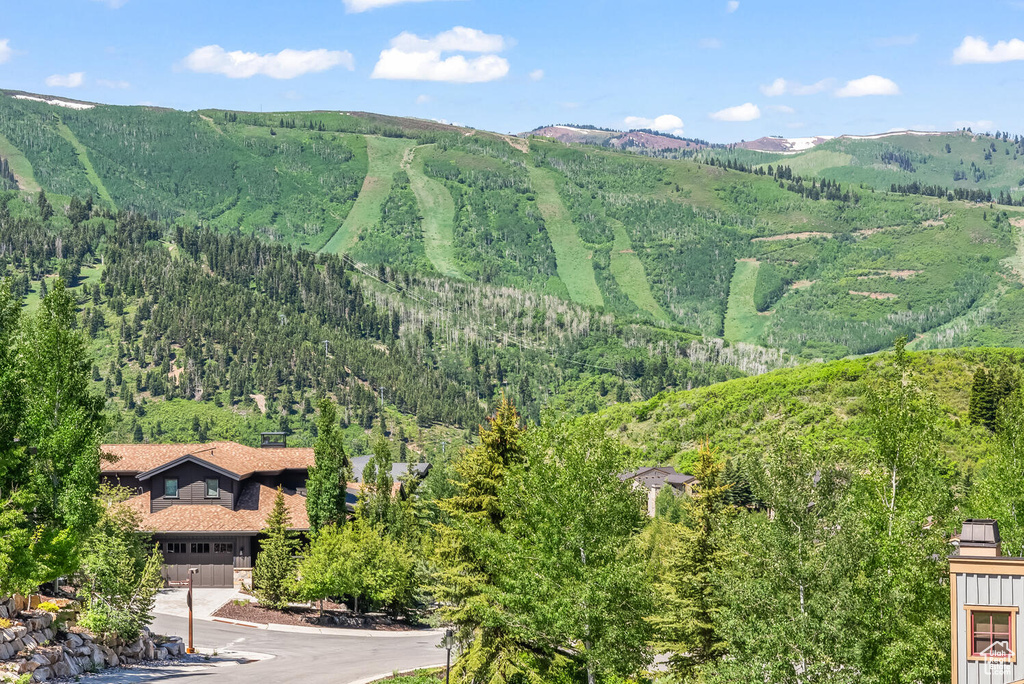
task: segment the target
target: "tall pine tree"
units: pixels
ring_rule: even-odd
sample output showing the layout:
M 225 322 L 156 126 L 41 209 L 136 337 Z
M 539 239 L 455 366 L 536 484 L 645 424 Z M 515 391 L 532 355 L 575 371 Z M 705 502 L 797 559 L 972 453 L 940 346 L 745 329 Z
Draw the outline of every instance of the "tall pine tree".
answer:
M 269 607 L 279 609 L 284 608 L 296 593 L 296 562 L 295 555 L 298 545 L 295 535 L 288 529 L 291 522 L 282 490 L 279 486 L 273 507 L 262 531 L 264 538 L 261 543 L 261 550 L 257 558 L 253 572 L 253 591 L 259 601 Z
M 325 398 L 319 403 L 319 417 L 317 423 L 317 436 L 314 446 L 315 462 L 308 475 L 306 506 L 310 524 L 310 532 L 315 535 L 322 527 L 330 524 L 343 525 L 347 517 L 346 504 L 346 486 L 351 477 L 351 466 L 343 446 L 343 436 L 339 426 L 337 409 L 332 401 Z

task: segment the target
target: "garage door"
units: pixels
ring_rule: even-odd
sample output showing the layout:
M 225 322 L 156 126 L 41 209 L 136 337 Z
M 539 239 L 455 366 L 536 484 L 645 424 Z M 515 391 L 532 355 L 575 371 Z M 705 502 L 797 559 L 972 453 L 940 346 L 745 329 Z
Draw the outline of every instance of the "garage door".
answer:
M 190 568 L 195 568 L 199 571 L 193 578 L 193 586 L 208 588 L 233 587 L 233 543 L 217 540 L 195 538 L 179 541 L 165 541 L 161 543 L 165 561 L 163 576 L 168 582 L 187 582 Z

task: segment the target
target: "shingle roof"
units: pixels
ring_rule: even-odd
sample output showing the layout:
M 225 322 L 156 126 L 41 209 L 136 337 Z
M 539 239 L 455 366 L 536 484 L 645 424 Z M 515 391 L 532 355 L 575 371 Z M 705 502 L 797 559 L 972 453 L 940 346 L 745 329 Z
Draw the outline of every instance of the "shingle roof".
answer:
M 416 463 L 398 462 L 391 465 L 391 476 L 394 481 L 400 480 L 411 469 L 415 477 L 422 479 L 426 477 L 432 466 L 428 463 Z M 353 480 L 360 483 L 363 479 L 362 474 L 372 457 L 370 456 L 359 456 L 351 458 Z
M 153 532 L 257 532 L 264 527 L 266 519 L 273 507 L 277 489 L 254 482 L 246 482 L 239 496 L 236 511 L 220 505 L 173 505 L 156 512 L 150 513 L 150 493 L 146 492 L 128 499 L 126 503 L 141 515 L 141 529 Z M 284 490 L 284 497 L 291 521 L 290 528 L 296 530 L 308 530 L 309 524 L 305 503 L 306 497 L 294 491 Z
M 314 464 L 313 448 L 257 448 L 226 441 L 201 444 L 169 444 L 165 445 L 129 444 L 102 445 L 101 450 L 110 457 L 110 461 L 103 461 L 101 465 L 103 472 L 118 473 L 144 473 L 173 462 L 187 455 L 192 455 L 199 459 L 244 478 L 256 472 L 278 472 L 285 469 L 306 469 Z
M 678 489 L 691 482 L 695 481 L 695 477 L 689 474 L 677 472 L 673 466 L 654 466 L 652 467 L 643 467 L 636 470 L 620 474 L 619 478 L 623 481 L 632 480 L 650 489 L 659 488 L 665 484 L 673 486 Z

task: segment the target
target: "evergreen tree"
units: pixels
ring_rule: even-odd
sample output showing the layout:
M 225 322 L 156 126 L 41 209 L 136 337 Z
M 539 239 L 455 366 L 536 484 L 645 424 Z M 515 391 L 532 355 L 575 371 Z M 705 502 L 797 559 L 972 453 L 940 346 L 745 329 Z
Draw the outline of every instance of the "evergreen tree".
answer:
M 729 486 L 723 483 L 723 464 L 708 444 L 701 444 L 693 474 L 697 480 L 695 491 L 684 503 L 684 522 L 678 526 L 678 535 L 668 555 L 664 581 L 657 587 L 662 608 L 654 619 L 658 649 L 670 654 L 669 663 L 674 675 L 681 680 L 694 679 L 698 666 L 718 660 L 725 651 L 724 640 L 715 627 L 715 622 L 721 609 L 721 597 L 716 593 L 715 580 L 722 567 L 721 546 L 724 523 L 730 514 L 726 501 Z
M 44 190 L 40 190 L 37 199 L 37 206 L 43 221 L 48 221 L 53 215 L 53 210 L 47 198 Z
M 294 535 L 288 528 L 291 521 L 285 502 L 282 490 L 279 486 L 275 499 L 274 504 L 261 533 L 264 537 L 261 543 L 261 551 L 257 557 L 253 573 L 253 592 L 260 602 L 272 608 L 281 609 L 285 607 L 295 594 L 296 584 L 296 564 L 295 555 L 298 545 Z
M 393 455 L 390 444 L 383 433 L 379 433 L 374 441 L 372 449 L 373 454 L 363 472 L 363 480 L 358 507 L 359 516 L 373 525 L 380 526 L 389 532 L 394 532 L 398 523 L 399 511 L 395 496 L 395 482 L 392 476 Z
M 319 417 L 317 423 L 317 438 L 314 444 L 315 463 L 309 472 L 307 483 L 306 509 L 309 517 L 311 534 L 315 535 L 325 525 L 333 524 L 339 526 L 343 525 L 347 519 L 346 500 L 346 488 L 351 476 L 351 467 L 343 445 L 343 435 L 339 427 L 337 409 L 333 402 L 325 398 L 319 403 Z
M 455 625 L 461 642 L 470 644 L 463 658 L 474 664 L 465 669 L 469 672 L 491 670 L 499 674 L 512 662 L 504 656 L 518 651 L 507 629 L 491 620 L 491 609 L 487 596 L 492 584 L 491 572 L 473 544 L 483 530 L 499 530 L 504 516 L 498 501 L 498 493 L 508 469 L 521 463 L 524 458 L 524 434 L 519 413 L 510 401 L 503 399 L 496 411 L 479 430 L 480 444 L 453 461 L 455 495 L 439 503 L 447 522 L 439 528 L 435 557 L 439 566 L 432 591 L 440 604 L 438 615 L 443 622 Z
M 25 357 L 27 409 L 23 438 L 37 450 L 31 461 L 33 490 L 38 494 L 33 514 L 44 538 L 49 538 L 65 548 L 71 548 L 91 530 L 99 513 L 94 499 L 98 487 L 100 466 L 99 441 L 103 426 L 103 398 L 90 392 L 90 375 L 91 363 L 83 335 L 76 328 L 75 300 L 59 278 L 26 332 L 33 352 Z M 74 553 L 52 555 L 43 581 L 69 573 L 78 565 Z

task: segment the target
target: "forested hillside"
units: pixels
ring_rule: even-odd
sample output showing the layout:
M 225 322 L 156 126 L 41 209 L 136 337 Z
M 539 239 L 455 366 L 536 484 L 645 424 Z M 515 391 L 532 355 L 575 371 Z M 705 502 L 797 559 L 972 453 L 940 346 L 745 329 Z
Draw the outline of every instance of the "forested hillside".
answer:
M 450 280 L 382 266 L 371 271 L 344 258 L 267 243 L 261 239 L 156 222 L 136 213 L 113 212 L 100 204 L 39 194 L 31 204 L 10 190 L 0 196 L 0 272 L 10 277 L 13 291 L 31 312 L 59 276 L 78 300 L 80 324 L 90 337 L 95 364 L 92 381 L 117 411 L 110 439 L 164 441 L 215 438 L 244 439 L 264 429 L 294 431 L 294 443 L 310 442 L 312 403 L 319 395 L 336 397 L 354 442 L 380 417 L 420 455 L 467 436 L 502 395 L 517 399 L 535 421 L 544 405 L 555 404 L 574 412 L 589 412 L 609 403 L 651 397 L 666 388 L 704 385 L 743 374 L 739 365 L 758 372 L 781 360 L 753 350 L 749 356 L 726 352 L 690 334 L 641 324 L 526 290 Z
M 500 301 L 503 291 L 529 309 L 534 299 L 589 320 L 612 314 L 616 323 L 666 339 L 715 339 L 767 349 L 771 361 L 744 367 L 747 373 L 802 360 L 832 359 L 884 350 L 899 336 L 911 338 L 911 348 L 1023 344 L 1019 231 L 1024 219 L 1021 208 L 987 201 L 997 176 L 1010 194 L 1010 177 L 1021 171 L 1017 138 L 962 135 L 884 137 L 876 140 L 835 139 L 801 154 L 784 156 L 744 150 L 711 150 L 688 159 L 664 159 L 536 138 L 522 139 L 425 121 L 353 112 L 248 113 L 217 110 L 186 112 L 140 107 L 67 108 L 4 95 L 0 100 L 0 170 L 5 186 L 29 194 L 41 187 L 65 207 L 70 197 L 91 198 L 94 207 L 112 216 L 126 211 L 159 223 L 234 237 L 344 257 L 367 283 L 389 280 L 388 270 L 403 273 L 402 306 L 432 307 L 409 295 L 422 286 L 426 303 L 469 289 Z M 930 170 L 959 167 L 959 158 L 986 170 L 985 179 L 941 182 Z M 826 166 L 806 160 L 838 154 L 839 147 L 878 157 L 876 162 Z M 517 334 L 506 319 L 488 321 L 487 335 Z M 840 167 L 882 173 L 833 177 L 824 171 Z M 880 172 L 890 167 L 901 169 L 899 178 Z
M 796 153 L 784 154 L 730 148 L 698 153 L 724 159 L 734 159 L 747 165 L 760 166 L 782 163 L 800 174 L 871 187 L 875 189 L 942 196 L 955 191 L 978 193 L 1001 203 L 1022 203 L 1024 195 L 1024 137 L 1006 132 L 991 134 L 958 131 L 947 133 L 897 133 L 868 136 L 841 136 Z

